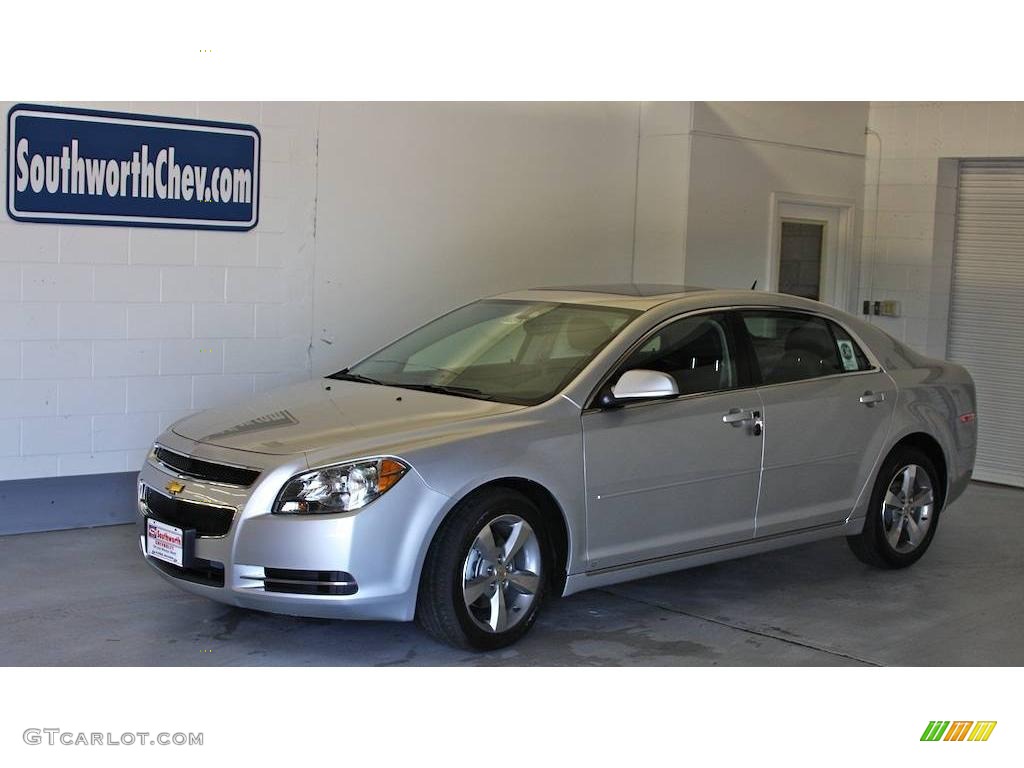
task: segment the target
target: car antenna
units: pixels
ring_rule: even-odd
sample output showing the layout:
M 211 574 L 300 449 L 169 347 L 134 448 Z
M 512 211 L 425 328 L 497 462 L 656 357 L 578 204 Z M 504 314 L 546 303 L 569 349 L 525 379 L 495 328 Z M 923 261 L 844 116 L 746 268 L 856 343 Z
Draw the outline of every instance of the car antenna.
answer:
M 750 289 L 751 290 L 756 290 L 756 288 L 758 280 L 756 278 Z

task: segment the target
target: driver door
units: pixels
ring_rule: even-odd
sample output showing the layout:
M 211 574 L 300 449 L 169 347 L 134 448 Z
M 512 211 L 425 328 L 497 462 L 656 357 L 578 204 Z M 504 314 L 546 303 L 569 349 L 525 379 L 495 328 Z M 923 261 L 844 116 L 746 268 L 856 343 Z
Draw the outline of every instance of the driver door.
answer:
M 591 570 L 614 567 L 747 540 L 753 536 L 761 466 L 760 396 L 747 380 L 746 367 L 738 365 L 730 314 L 713 312 L 672 320 L 651 333 L 611 375 L 596 401 L 629 369 L 656 370 L 674 377 L 680 394 L 673 398 L 615 403 L 612 407 L 592 407 L 583 412 L 588 563 Z

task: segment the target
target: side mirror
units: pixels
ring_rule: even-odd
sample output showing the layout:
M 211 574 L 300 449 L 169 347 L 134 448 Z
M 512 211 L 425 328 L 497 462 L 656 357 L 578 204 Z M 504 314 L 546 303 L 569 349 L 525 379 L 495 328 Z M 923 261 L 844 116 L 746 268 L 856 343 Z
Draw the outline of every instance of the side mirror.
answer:
M 657 371 L 645 369 L 635 369 L 624 372 L 612 387 L 610 393 L 612 401 L 605 404 L 610 406 L 617 402 L 630 400 L 663 398 L 677 396 L 679 392 L 678 386 L 674 378 L 668 374 Z

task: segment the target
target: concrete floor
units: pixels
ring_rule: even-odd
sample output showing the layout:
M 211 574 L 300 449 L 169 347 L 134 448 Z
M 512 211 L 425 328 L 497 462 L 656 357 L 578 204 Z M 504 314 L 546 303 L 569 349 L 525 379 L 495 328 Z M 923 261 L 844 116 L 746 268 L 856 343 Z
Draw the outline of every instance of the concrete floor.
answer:
M 916 566 L 902 572 L 881 572 L 859 564 L 841 538 L 584 593 L 549 603 L 528 637 L 511 649 L 482 656 L 454 650 L 432 641 L 413 624 L 343 622 L 277 616 L 229 607 L 185 594 L 156 576 L 139 558 L 130 526 L 0 537 L 0 561 L 4 567 L 4 596 L 0 605 L 0 665 L 832 665 L 1023 665 L 1024 657 L 1024 491 L 976 483 L 944 516 L 930 551 Z

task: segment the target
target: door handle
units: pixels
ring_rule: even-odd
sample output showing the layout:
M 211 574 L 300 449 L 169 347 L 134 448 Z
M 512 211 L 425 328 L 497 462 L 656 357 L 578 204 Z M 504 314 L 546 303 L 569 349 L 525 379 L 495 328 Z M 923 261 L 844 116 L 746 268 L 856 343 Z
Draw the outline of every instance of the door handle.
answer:
M 869 390 L 859 397 L 859 402 L 868 406 L 869 407 L 873 407 L 875 403 L 881 402 L 885 400 L 885 393 L 883 392 L 874 393 Z
M 722 422 L 734 426 L 741 426 L 744 422 L 751 421 L 758 417 L 758 413 L 750 409 L 736 409 L 734 408 L 722 416 Z

